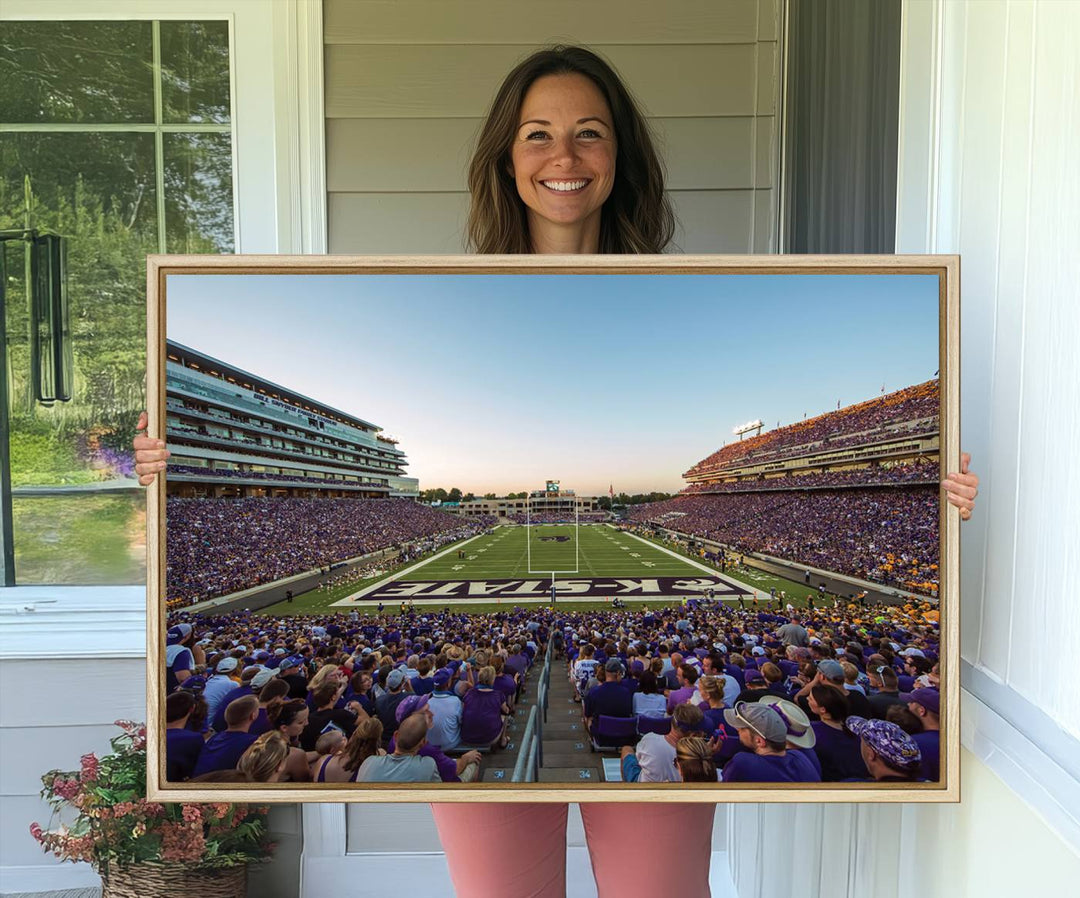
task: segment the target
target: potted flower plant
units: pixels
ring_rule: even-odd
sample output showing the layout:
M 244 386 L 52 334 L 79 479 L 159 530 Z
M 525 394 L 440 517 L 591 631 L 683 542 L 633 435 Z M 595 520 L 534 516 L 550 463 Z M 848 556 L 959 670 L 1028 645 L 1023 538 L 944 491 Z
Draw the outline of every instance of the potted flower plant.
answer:
M 33 822 L 30 834 L 49 852 L 64 860 L 89 862 L 102 877 L 104 898 L 185 898 L 193 894 L 205 898 L 244 898 L 248 864 L 268 860 L 273 847 L 269 840 L 265 809 L 227 803 L 191 804 L 150 802 L 146 798 L 146 726 L 128 721 L 116 721 L 123 733 L 110 741 L 114 752 L 99 758 L 92 754 L 83 755 L 79 772 L 51 771 L 43 776 L 42 797 L 53 807 L 52 827 L 59 816 L 67 821 L 48 831 Z

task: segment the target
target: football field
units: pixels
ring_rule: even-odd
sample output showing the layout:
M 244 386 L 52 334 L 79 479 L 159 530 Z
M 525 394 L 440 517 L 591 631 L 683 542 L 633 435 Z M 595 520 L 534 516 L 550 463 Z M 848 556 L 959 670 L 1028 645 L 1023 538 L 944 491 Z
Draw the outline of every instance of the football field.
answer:
M 713 569 L 604 524 L 564 525 L 505 526 L 455 545 L 335 603 L 336 607 L 355 607 L 358 603 L 411 601 L 419 605 L 427 603 L 513 601 L 550 601 L 553 582 L 556 600 L 620 598 L 633 601 L 701 595 L 708 588 L 721 597 L 747 593 L 747 588 Z

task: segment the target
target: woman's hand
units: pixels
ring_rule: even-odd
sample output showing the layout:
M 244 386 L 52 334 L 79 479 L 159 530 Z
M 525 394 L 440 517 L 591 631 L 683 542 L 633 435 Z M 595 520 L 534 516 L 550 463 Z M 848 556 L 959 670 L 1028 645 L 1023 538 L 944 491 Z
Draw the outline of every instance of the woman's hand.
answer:
M 145 435 L 136 435 L 133 441 L 133 446 L 135 453 L 135 471 L 138 476 L 139 483 L 144 486 L 152 484 L 159 472 L 164 470 L 171 453 L 165 448 L 165 442 Z M 145 411 L 140 414 L 136 427 L 136 431 L 145 431 L 148 425 L 148 417 Z
M 970 454 L 962 452 L 961 461 L 961 471 L 957 473 L 950 473 L 945 481 L 941 481 L 941 488 L 946 491 L 947 498 L 950 503 L 959 509 L 962 520 L 970 520 L 978 490 L 979 479 L 977 475 L 969 471 Z

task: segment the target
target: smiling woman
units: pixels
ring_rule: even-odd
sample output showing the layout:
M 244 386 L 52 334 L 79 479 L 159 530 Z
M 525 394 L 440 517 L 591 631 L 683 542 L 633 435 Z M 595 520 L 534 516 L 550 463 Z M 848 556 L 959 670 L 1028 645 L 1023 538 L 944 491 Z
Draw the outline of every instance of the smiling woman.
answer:
M 595 84 L 583 75 L 565 74 L 541 77 L 528 89 L 520 113 L 521 123 L 511 148 L 511 168 L 520 198 L 527 208 L 527 219 L 534 252 L 580 253 L 585 245 L 598 245 L 603 204 L 611 194 L 615 172 L 616 144 L 607 102 Z
M 604 60 L 582 47 L 557 47 L 533 53 L 509 74 L 498 91 L 483 126 L 469 170 L 468 183 L 471 199 L 468 226 L 469 247 L 480 253 L 657 253 L 665 251 L 674 233 L 674 217 L 664 190 L 664 175 L 645 118 L 621 80 Z

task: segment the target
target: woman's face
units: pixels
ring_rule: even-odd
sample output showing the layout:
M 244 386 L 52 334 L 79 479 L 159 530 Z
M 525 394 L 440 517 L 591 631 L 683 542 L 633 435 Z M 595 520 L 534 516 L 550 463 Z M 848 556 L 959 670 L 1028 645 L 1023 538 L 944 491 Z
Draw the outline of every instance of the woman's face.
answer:
M 601 92 L 589 78 L 577 73 L 542 76 L 527 91 L 519 113 L 519 125 L 511 147 L 512 172 L 519 195 L 527 208 L 531 235 L 539 229 L 580 227 L 588 223 L 598 225 L 602 207 L 613 187 L 617 149 L 612 115 Z
M 284 735 L 290 741 L 300 735 L 307 725 L 310 713 L 308 708 L 305 708 L 297 714 L 292 723 L 281 728 Z

